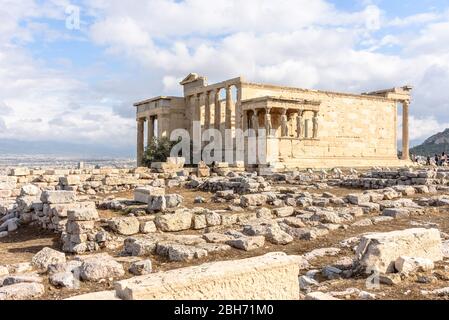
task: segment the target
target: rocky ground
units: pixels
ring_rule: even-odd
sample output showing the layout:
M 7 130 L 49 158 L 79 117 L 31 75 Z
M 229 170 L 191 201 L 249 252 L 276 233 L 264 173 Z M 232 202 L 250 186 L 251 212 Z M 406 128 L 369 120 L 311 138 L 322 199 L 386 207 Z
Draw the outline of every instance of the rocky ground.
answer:
M 297 292 L 300 299 L 446 299 L 449 295 L 449 223 L 446 217 L 449 211 L 449 189 L 445 170 L 430 168 L 391 170 L 377 168 L 361 173 L 351 170 L 292 172 L 264 177 L 223 166 L 211 171 L 204 167 L 196 172 L 170 168 L 168 172 L 141 171 L 145 179 L 132 172 L 135 184 L 127 186 L 119 181 L 123 176 L 104 177 L 109 184 L 112 178 L 121 187 L 111 190 L 96 184 L 96 192 L 85 193 L 83 178 L 73 174 L 66 174 L 54 185 L 44 185 L 22 178 L 22 185 L 17 181 L 8 194 L 0 221 L 0 295 L 0 299 L 63 299 L 93 292 L 102 292 L 101 298 L 112 298 L 117 281 L 142 275 L 163 274 L 168 271 L 218 261 L 236 260 L 260 256 L 270 252 L 283 252 L 296 259 L 298 268 Z M 10 186 L 14 176 L 12 172 L 2 178 L 3 188 Z

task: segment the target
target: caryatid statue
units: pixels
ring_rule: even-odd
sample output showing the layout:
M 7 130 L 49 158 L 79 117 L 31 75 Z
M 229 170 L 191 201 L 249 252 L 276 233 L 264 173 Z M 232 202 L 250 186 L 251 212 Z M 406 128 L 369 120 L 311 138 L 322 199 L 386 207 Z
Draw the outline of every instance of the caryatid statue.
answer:
M 265 124 L 266 134 L 267 136 L 271 136 L 272 129 L 272 125 L 271 118 L 270 109 L 267 109 L 265 116 Z
M 296 118 L 296 128 L 297 138 L 301 138 L 303 133 L 302 130 L 303 130 L 302 123 L 302 111 L 299 111 Z
M 255 130 L 255 131 L 256 136 L 259 128 L 259 126 L 258 111 L 256 110 L 255 109 L 251 117 L 252 129 Z
M 313 120 L 313 137 L 315 140 L 318 136 L 318 112 L 314 112 L 314 116 L 312 122 Z
M 283 109 L 281 117 L 281 136 L 284 137 L 288 136 L 288 124 L 287 113 L 286 115 L 287 110 L 285 109 Z

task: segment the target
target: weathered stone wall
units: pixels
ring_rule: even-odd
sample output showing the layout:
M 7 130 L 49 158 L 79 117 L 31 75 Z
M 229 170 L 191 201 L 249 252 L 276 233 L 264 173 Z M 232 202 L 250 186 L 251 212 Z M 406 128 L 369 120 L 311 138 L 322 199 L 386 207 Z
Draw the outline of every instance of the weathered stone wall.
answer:
M 285 138 L 279 139 L 279 157 L 284 158 L 287 165 L 291 162 L 299 166 L 320 167 L 374 165 L 399 164 L 397 157 L 396 135 L 397 121 L 397 109 L 394 101 L 376 97 L 352 95 L 274 86 L 267 85 L 243 84 L 242 93 L 242 100 L 266 96 L 276 96 L 285 98 L 315 100 L 321 101 L 319 116 L 319 128 L 318 139 L 307 139 Z M 304 117 L 311 121 L 313 112 L 306 112 Z

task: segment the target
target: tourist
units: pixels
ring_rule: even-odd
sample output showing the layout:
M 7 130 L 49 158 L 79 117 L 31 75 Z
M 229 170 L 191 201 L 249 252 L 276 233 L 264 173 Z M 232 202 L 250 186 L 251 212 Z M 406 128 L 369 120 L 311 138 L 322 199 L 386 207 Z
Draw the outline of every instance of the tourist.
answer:
M 444 151 L 441 156 L 441 166 L 445 166 L 447 163 L 448 157 L 446 153 Z
M 431 157 L 429 156 L 427 156 L 426 165 L 429 166 L 431 165 Z
M 440 166 L 440 156 L 436 154 L 435 155 L 435 164 L 436 166 Z

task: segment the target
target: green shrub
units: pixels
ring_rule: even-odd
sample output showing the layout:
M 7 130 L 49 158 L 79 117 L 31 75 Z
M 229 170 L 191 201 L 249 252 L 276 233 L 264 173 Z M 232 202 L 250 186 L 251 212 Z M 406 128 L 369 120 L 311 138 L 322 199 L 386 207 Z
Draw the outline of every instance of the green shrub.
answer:
M 147 147 L 144 154 L 143 160 L 143 164 L 148 167 L 150 167 L 152 162 L 165 162 L 170 155 L 171 149 L 180 141 L 170 141 L 170 139 L 166 137 L 159 138 L 154 138 Z

